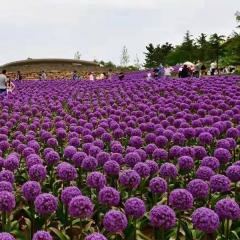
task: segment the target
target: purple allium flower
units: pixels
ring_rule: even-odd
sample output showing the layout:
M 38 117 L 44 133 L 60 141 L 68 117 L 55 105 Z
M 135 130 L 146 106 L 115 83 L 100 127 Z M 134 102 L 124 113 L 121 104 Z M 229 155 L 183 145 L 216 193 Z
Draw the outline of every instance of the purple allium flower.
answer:
M 133 153 L 129 153 L 125 156 L 125 160 L 126 164 L 127 164 L 131 167 L 134 167 L 137 163 L 141 162 L 141 158 L 140 158 L 139 154 L 135 153 L 137 152 L 131 152 Z
M 86 180 L 87 184 L 90 188 L 94 188 L 98 190 L 102 189 L 106 184 L 106 179 L 104 175 L 102 173 L 98 172 L 93 172 L 89 174 Z
M 72 199 L 69 204 L 69 213 L 74 217 L 84 219 L 89 217 L 93 214 L 93 210 L 94 208 L 93 204 L 89 198 L 84 196 L 77 196 Z
M 195 210 L 192 215 L 192 221 L 194 225 L 195 228 L 199 230 L 204 232 L 209 233 L 215 232 L 218 228 L 220 224 L 219 218 L 217 214 L 213 211 L 212 210 L 205 207 L 202 207 Z
M 30 168 L 34 165 L 39 164 L 43 165 L 41 164 L 43 164 L 43 160 L 36 154 L 30 154 L 26 159 L 26 163 L 29 169 Z
M 111 156 L 111 160 L 116 161 L 120 166 L 122 164 L 124 160 L 123 161 L 123 156 L 121 154 L 117 153 L 113 153 Z
M 34 202 L 35 208 L 37 212 L 41 215 L 50 215 L 54 212 L 55 212 L 58 206 L 58 203 L 57 198 L 50 194 L 49 194 L 43 193 L 45 194 L 39 194 L 41 195 L 37 196 Z
M 229 167 L 228 167 L 226 171 L 226 175 L 232 182 L 236 182 L 240 181 L 240 166 L 234 165 Z
M 177 189 L 173 191 L 170 194 L 169 201 L 170 199 L 170 205 L 179 210 L 182 210 L 187 211 L 192 208 L 193 204 L 193 197 L 191 193 L 184 189 Z
M 182 148 L 178 146 L 173 146 L 170 150 L 170 152 L 169 153 L 171 158 L 176 158 L 180 157 L 181 150 Z
M 39 183 L 34 181 L 29 181 L 25 183 L 22 186 L 22 193 L 26 200 L 31 201 L 35 200 L 37 196 L 41 194 L 41 187 Z
M 220 192 L 226 192 L 230 191 L 230 184 L 231 184 L 229 179 L 226 176 L 218 174 L 218 175 L 213 176 L 210 180 L 210 187 L 213 191 Z
M 157 138 L 156 136 L 155 142 L 156 146 L 160 148 L 165 148 L 163 147 L 167 146 L 168 142 L 168 139 L 164 136 L 158 136 Z
M 4 168 L 7 170 L 14 172 L 14 170 L 17 170 L 19 168 L 20 164 L 19 158 L 16 156 L 12 154 L 11 154 L 5 159 L 4 164 Z
M 71 181 L 75 180 L 77 176 L 77 172 L 75 168 L 76 167 L 74 167 L 68 163 L 64 162 L 62 163 L 57 166 L 57 170 L 56 171 L 59 178 L 66 181 Z
M 59 128 L 58 130 L 57 128 L 56 134 L 57 140 L 61 140 L 60 141 L 66 138 L 67 136 L 67 134 L 65 130 L 61 128 Z
M 102 151 L 99 147 L 92 145 L 89 149 L 89 155 L 96 158 L 97 155 Z
M 142 162 L 144 162 L 146 160 L 147 156 L 146 152 L 145 151 L 141 149 L 138 149 L 134 151 L 140 156 Z
M 209 188 L 208 184 L 204 181 L 199 179 L 195 179 L 189 182 L 187 190 L 192 194 L 194 198 L 205 198 L 209 193 Z
M 226 139 L 230 145 L 230 149 L 232 149 L 236 148 L 237 144 L 235 140 L 232 138 L 228 138 Z
M 231 199 L 223 199 L 217 202 L 215 207 L 215 211 L 218 215 L 220 219 L 226 219 L 233 220 L 238 220 L 240 216 L 240 210 L 239 206 L 236 202 Z
M 197 171 L 196 174 L 197 178 L 202 180 L 204 181 L 208 181 L 210 180 L 213 175 L 214 177 L 214 172 L 211 168 L 203 166 L 204 167 L 200 167 Z
M 152 155 L 155 150 L 156 148 L 157 150 L 157 146 L 154 144 L 149 144 L 145 147 L 145 151 L 148 155 Z
M 169 207 L 165 205 L 160 205 L 152 208 L 150 212 L 150 222 L 152 226 L 159 228 L 169 229 L 173 227 L 175 224 L 176 220 L 176 216 L 174 211 Z
M 195 157 L 195 152 L 194 148 L 190 147 L 183 147 L 180 151 L 180 156 L 187 156 L 193 158 Z
M 112 135 L 108 133 L 104 133 L 101 138 L 104 143 L 110 143 L 112 140 Z
M 46 155 L 50 152 L 55 150 L 51 148 L 50 148 L 45 148 L 43 152 L 43 154 L 46 158 Z
M 35 153 L 38 153 L 39 152 L 41 147 L 40 146 L 38 142 L 34 140 L 33 140 L 28 143 L 28 147 L 32 148 L 33 150 L 34 148 Z
M 70 146 L 72 146 L 76 148 L 79 148 L 81 144 L 80 140 L 78 139 L 80 138 L 75 137 L 73 139 L 72 137 L 69 141 Z
M 47 145 L 50 147 L 54 148 L 58 146 L 58 143 L 56 139 L 55 138 L 51 138 L 47 140 Z
M 2 191 L 6 191 L 12 193 L 13 189 L 12 184 L 9 182 L 5 181 L 1 181 L 0 184 L 0 193 Z
M 103 222 L 104 228 L 109 232 L 115 233 L 122 232 L 127 226 L 127 219 L 125 215 L 121 212 L 116 210 L 112 210 L 108 212 L 107 212 L 104 217 Z
M 161 176 L 163 176 L 165 178 L 176 178 L 177 174 L 178 176 L 178 171 L 175 165 L 171 163 L 165 163 L 161 166 L 160 171 Z
M 11 171 L 7 170 L 4 170 L 0 172 L 0 181 L 4 181 L 9 182 L 12 184 L 13 184 L 15 180 L 14 175 Z
M 144 203 L 141 199 L 137 198 L 134 197 L 127 200 L 125 204 L 125 212 L 127 216 L 131 216 L 136 219 L 139 218 L 141 218 L 146 212 L 146 208 Z
M 120 166 L 116 161 L 110 160 L 111 161 L 107 161 L 104 165 L 103 167 L 104 171 L 107 175 L 114 176 L 118 176 L 118 175 L 120 171 Z
M 225 139 L 220 139 L 222 140 L 218 140 L 216 144 L 216 148 L 220 148 L 228 150 L 230 150 L 230 143 Z
M 154 175 L 154 174 L 158 173 L 159 167 L 158 169 L 158 165 L 155 161 L 149 160 L 145 162 L 147 164 L 150 169 L 150 175 Z
M 240 135 L 240 133 L 238 129 L 236 128 L 229 128 L 226 133 L 227 138 L 234 138 L 235 139 L 239 137 Z
M 0 232 L 0 239 L 3 240 L 15 240 L 15 238 L 10 234 L 6 232 L 2 232 L 1 234 Z
M 126 154 L 135 152 L 136 150 L 136 148 L 134 147 L 127 147 L 126 152 Z
M 138 173 L 141 178 L 144 178 L 149 176 L 150 174 L 150 170 L 149 166 L 145 163 L 139 162 L 141 163 L 137 163 L 134 167 L 133 170 L 134 170 Z
M 94 233 L 90 235 L 89 235 L 84 239 L 86 240 L 107 240 L 107 238 L 103 235 L 98 233 Z
M 163 179 L 159 177 L 154 177 L 156 178 L 151 179 L 149 186 L 151 192 L 155 193 L 162 194 L 166 192 L 168 188 L 167 182 Z
M 67 146 L 64 151 L 64 157 L 70 159 L 74 156 L 73 155 L 77 152 L 77 149 L 75 147 L 71 146 Z
M 120 177 L 120 184 L 125 187 L 129 188 L 133 188 L 137 187 L 140 183 L 140 177 L 138 173 L 136 171 L 132 170 L 127 170 L 123 171 L 123 172 Z
M 122 154 L 124 150 L 123 146 L 120 144 L 113 144 L 115 145 L 111 145 L 111 152 L 114 153 L 118 153 Z
M 35 150 L 33 148 L 27 147 L 23 150 L 22 155 L 25 159 L 26 158 L 31 155 L 34 154 L 36 154 Z
M 179 164 L 180 169 L 185 170 L 190 170 L 194 168 L 194 162 L 192 158 L 187 156 L 184 156 L 180 157 L 178 161 L 178 166 Z
M 3 152 L 7 151 L 10 147 L 10 143 L 9 145 L 8 141 L 1 141 L 0 144 L 0 150 L 4 151 Z
M 199 160 L 201 160 L 208 155 L 207 154 L 207 153 L 205 148 L 201 146 L 196 146 L 195 148 L 194 146 L 195 154 L 195 158 Z
M 87 157 L 87 154 L 83 152 L 77 152 L 73 155 L 72 160 L 73 162 L 76 167 L 81 167 L 82 163 L 84 158 Z
M 105 187 L 101 189 L 98 196 L 99 202 L 108 206 L 118 206 L 118 205 L 120 201 L 120 194 L 115 188 L 109 187 Z
M 24 149 L 28 147 L 24 144 L 19 144 L 17 147 L 17 152 L 20 154 L 22 154 Z M 34 153 L 35 153 L 35 152 L 34 151 Z
M 13 208 L 14 208 L 16 204 L 15 200 L 15 196 L 11 193 L 7 191 L 1 191 L 0 194 L 0 211 L 5 212 L 11 212 Z
M 49 151 L 51 152 L 47 153 L 45 157 L 47 164 L 54 164 L 54 165 L 58 163 L 60 161 L 60 157 L 58 153 L 54 151 Z
M 63 204 L 68 205 L 73 198 L 78 196 L 82 195 L 81 191 L 76 187 L 72 186 L 68 187 L 67 187 L 64 189 L 63 190 L 61 194 L 61 200 Z
M 172 140 L 174 144 L 181 145 L 186 141 L 186 139 L 184 135 L 185 134 L 179 133 L 174 133 L 172 137 Z
M 105 152 L 99 152 L 96 157 L 97 160 L 99 165 L 103 165 L 111 159 L 109 153 Z
M 53 240 L 52 236 L 47 232 L 45 231 L 37 231 L 34 235 L 32 240 Z
M 201 133 L 198 138 L 199 142 L 205 145 L 209 145 L 211 144 L 213 140 L 213 136 L 209 133 L 207 132 L 203 132 L 205 133 Z
M 221 148 L 217 148 L 219 149 L 216 149 L 214 153 L 214 157 L 218 159 L 220 163 L 225 164 L 231 160 L 231 155 L 229 151 L 225 149 Z
M 36 164 L 31 167 L 30 166 L 29 172 L 29 176 L 32 181 L 38 181 L 36 182 L 43 181 L 45 180 L 47 175 L 47 171 L 45 167 L 43 165 L 39 164 Z
M 145 136 L 145 140 L 147 144 L 154 143 L 155 143 L 156 137 L 157 136 L 153 133 L 149 133 Z
M 88 171 L 92 171 L 96 170 L 97 166 L 98 168 L 98 163 L 96 159 L 92 157 L 85 157 L 82 162 L 82 166 L 83 170 Z
M 201 166 L 208 167 L 212 169 L 214 171 L 218 170 L 220 166 L 220 164 L 217 158 L 213 157 L 206 157 L 202 160 L 201 165 Z
M 155 149 L 152 155 L 153 155 L 154 160 L 157 161 L 166 161 L 168 157 L 168 154 L 166 150 L 162 149 Z
M 142 138 L 137 136 L 132 136 L 134 137 L 131 137 L 129 142 L 130 144 L 130 146 L 137 148 L 141 148 L 143 146 L 144 142 Z

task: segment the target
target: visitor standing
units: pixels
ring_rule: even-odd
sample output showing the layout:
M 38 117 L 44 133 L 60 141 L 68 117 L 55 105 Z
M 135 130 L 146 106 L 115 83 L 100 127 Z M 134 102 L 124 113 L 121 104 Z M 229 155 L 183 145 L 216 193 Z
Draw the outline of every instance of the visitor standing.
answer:
M 164 73 L 165 77 L 168 77 L 166 78 L 171 77 L 171 74 L 173 70 L 174 69 L 167 64 L 164 70 Z
M 82 80 L 81 76 L 78 76 L 78 79 L 79 81 Z
M 151 78 L 151 74 L 150 69 L 147 73 L 147 80 L 150 80 Z
M 182 74 L 183 66 L 180 66 L 178 72 L 178 77 L 181 78 L 182 76 Z
M 163 68 L 162 64 L 160 64 L 158 70 L 158 79 L 161 79 L 162 78 L 162 74 Z
M 121 72 L 119 74 L 119 80 L 123 80 L 125 76 L 123 72 L 123 70 L 121 70 Z
M 94 81 L 94 79 L 93 72 L 90 72 L 89 79 L 90 81 Z
M 77 78 L 77 71 L 74 71 L 72 77 L 73 80 L 76 80 Z
M 7 92 L 7 83 L 6 70 L 4 70 L 3 70 L 1 75 L 0 73 L 0 94 L 5 93 L 3 92 Z
M 111 80 L 112 78 L 112 72 L 111 68 L 108 72 L 108 79 Z
M 215 65 L 213 61 L 210 65 L 210 72 L 211 76 L 214 76 L 215 74 Z
M 46 80 L 47 76 L 46 78 L 46 73 L 43 71 L 42 70 L 41 80 Z
M 22 79 L 22 75 L 20 71 L 18 71 L 17 74 L 17 80 L 21 81 Z
M 195 69 L 193 75 L 194 77 L 199 78 L 199 71 L 200 65 L 199 67 L 199 62 L 195 62 L 195 66 L 194 67 Z
M 205 76 L 206 75 L 206 71 L 207 69 L 204 63 L 202 63 L 201 70 L 201 75 Z
M 14 91 L 15 87 L 15 86 L 12 82 L 10 78 L 11 77 L 7 77 L 7 93 L 12 93 Z
M 187 65 L 184 65 L 184 66 L 181 72 L 181 78 L 186 78 L 190 77 L 190 73 L 189 69 Z
M 154 77 L 155 79 L 158 78 L 158 68 L 157 67 L 153 70 L 154 74 Z

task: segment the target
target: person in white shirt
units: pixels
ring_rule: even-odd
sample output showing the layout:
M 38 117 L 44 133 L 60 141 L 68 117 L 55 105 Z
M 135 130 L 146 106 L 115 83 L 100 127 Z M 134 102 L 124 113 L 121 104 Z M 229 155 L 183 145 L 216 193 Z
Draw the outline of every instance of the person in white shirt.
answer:
M 147 80 L 150 80 L 151 78 L 151 74 L 150 70 L 147 74 Z
M 46 78 L 46 74 L 43 70 L 42 73 L 41 80 L 46 80 L 47 76 Z
M 6 70 L 4 70 L 3 70 L 1 75 L 0 73 L 0 94 L 5 93 L 3 92 L 7 92 L 7 83 Z
M 213 61 L 210 65 L 210 73 L 213 77 L 215 73 L 215 65 Z
M 174 69 L 167 64 L 164 70 L 164 73 L 165 77 L 171 77 L 171 74 L 173 70 Z
M 183 66 L 180 66 L 178 72 L 178 77 L 181 78 L 182 76 L 182 74 Z
M 92 71 L 89 76 L 89 80 L 92 81 L 94 81 L 94 77 Z

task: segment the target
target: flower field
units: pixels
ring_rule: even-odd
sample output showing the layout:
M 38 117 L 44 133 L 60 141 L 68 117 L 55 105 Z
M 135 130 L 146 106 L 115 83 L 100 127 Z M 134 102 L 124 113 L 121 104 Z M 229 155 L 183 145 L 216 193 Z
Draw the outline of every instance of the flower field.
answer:
M 29 81 L 16 83 L 16 93 L 0 96 L 0 240 L 72 240 L 76 239 L 83 240 L 137 240 L 163 240 L 240 239 L 240 204 L 240 151 L 239 147 L 240 133 L 240 78 L 235 76 L 227 77 L 214 77 L 195 79 L 168 79 L 145 81 L 145 71 L 137 73 L 129 73 L 124 81 L 119 80 L 90 82 L 86 81 Z

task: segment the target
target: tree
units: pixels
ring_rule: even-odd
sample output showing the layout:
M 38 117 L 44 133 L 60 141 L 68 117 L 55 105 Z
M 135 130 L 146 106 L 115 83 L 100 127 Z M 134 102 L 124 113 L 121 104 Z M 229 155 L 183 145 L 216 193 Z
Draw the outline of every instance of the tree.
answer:
M 139 70 L 141 67 L 140 61 L 138 57 L 138 55 L 136 55 L 136 59 L 134 61 L 134 66 L 137 67 L 135 68 Z
M 127 50 L 126 46 L 124 46 L 122 52 L 122 54 L 120 58 L 120 63 L 122 67 L 127 67 L 128 64 L 130 60 L 130 58 L 128 54 L 128 50 Z
M 81 59 L 81 55 L 79 51 L 75 53 L 74 58 L 74 59 L 79 60 Z
M 236 17 L 237 23 L 240 23 L 240 12 L 238 10 L 235 15 Z M 240 28 L 240 25 L 238 25 L 237 28 Z
M 203 33 L 201 33 L 201 34 L 196 40 L 196 44 L 199 54 L 198 52 L 199 60 L 200 60 L 204 62 L 206 61 L 207 57 L 207 52 L 208 46 L 207 35 Z
M 189 30 L 188 29 L 183 39 L 182 48 L 186 54 L 186 57 L 190 60 L 188 61 L 192 61 L 193 60 L 194 44 L 194 39 L 192 39 L 192 35 L 191 35 Z

